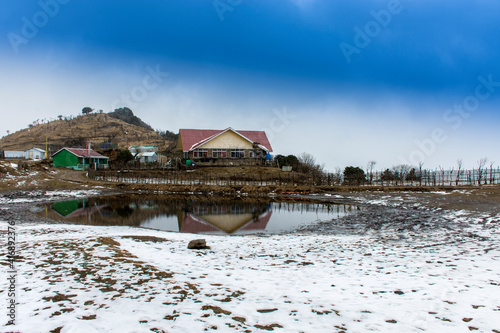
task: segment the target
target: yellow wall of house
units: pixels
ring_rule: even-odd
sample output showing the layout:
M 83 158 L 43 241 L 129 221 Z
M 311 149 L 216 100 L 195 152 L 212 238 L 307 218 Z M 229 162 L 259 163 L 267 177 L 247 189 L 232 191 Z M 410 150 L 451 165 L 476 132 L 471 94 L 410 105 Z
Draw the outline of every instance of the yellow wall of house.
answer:
M 210 149 L 217 148 L 236 149 L 234 148 L 245 149 L 253 149 L 253 144 L 235 133 L 229 130 L 230 131 L 225 132 L 214 139 L 196 148 Z
M 245 225 L 253 219 L 252 214 L 248 213 L 247 214 L 233 215 L 228 214 L 226 215 L 202 215 L 199 217 L 208 222 L 219 229 L 224 231 L 228 233 L 232 233 L 239 229 Z
M 179 151 L 183 151 L 181 136 L 179 134 L 178 141 L 177 150 Z

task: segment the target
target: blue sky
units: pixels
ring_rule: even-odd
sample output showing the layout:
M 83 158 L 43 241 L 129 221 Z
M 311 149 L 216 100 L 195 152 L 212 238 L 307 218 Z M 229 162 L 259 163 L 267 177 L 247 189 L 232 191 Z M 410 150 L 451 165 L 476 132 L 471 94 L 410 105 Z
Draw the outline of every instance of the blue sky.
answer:
M 499 1 L 490 0 L 474 1 L 354 1 L 290 0 L 262 1 L 228 0 L 202 1 L 87 1 L 65 0 L 17 1 L 0 0 L 3 10 L 0 14 L 1 112 L 0 135 L 23 128 L 36 119 L 79 114 L 84 106 L 111 111 L 114 107 L 129 106 L 136 114 L 155 128 L 176 131 L 180 128 L 226 128 L 266 130 L 277 153 L 287 154 L 309 152 L 329 170 L 348 165 L 364 166 L 373 159 L 379 168 L 423 162 L 425 167 L 454 166 L 460 157 L 468 167 L 476 166 L 479 159 L 485 157 L 499 165 L 500 47 Z

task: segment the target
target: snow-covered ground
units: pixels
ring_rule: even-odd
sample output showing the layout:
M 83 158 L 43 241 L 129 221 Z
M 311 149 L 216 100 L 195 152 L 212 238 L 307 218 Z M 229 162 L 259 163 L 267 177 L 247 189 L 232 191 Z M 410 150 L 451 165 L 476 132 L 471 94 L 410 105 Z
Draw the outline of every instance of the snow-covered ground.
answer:
M 348 235 L 308 233 L 268 236 L 204 236 L 116 226 L 106 227 L 52 224 L 16 223 L 16 249 L 19 257 L 15 265 L 17 273 L 17 310 L 16 325 L 2 328 L 10 331 L 31 332 L 258 332 L 266 331 L 297 332 L 500 332 L 500 251 L 498 234 L 499 216 L 480 216 L 467 214 L 462 211 L 448 211 L 445 216 L 449 224 L 446 228 L 398 232 L 392 229 Z M 188 250 L 187 243 L 194 238 L 205 238 L 211 250 Z M 8 268 L 4 259 L 0 289 L 6 294 Z M 1 221 L 0 229 L 3 245 L 7 238 L 8 221 Z M 4 302 L 3 325 L 8 320 Z M 7 250 L 4 245 L 1 251 L 4 258 Z

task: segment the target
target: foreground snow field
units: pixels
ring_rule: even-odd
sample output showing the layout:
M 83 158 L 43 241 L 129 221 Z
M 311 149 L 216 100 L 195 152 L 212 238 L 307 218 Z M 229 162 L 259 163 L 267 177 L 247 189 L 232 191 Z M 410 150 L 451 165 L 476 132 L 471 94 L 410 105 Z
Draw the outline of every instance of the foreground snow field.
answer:
M 343 234 L 302 232 L 285 235 L 263 236 L 221 236 L 184 234 L 126 227 L 102 227 L 54 224 L 16 223 L 16 249 L 19 257 L 15 265 L 17 273 L 17 305 L 16 325 L 3 327 L 3 331 L 38 332 L 259 332 L 267 331 L 294 332 L 500 332 L 500 252 L 498 233 L 499 216 L 480 216 L 460 211 L 448 211 L 442 215 L 447 226 L 423 231 L 419 226 L 402 231 L 388 228 L 360 233 L 352 232 Z M 187 243 L 194 238 L 205 238 L 211 250 L 188 250 Z M 4 296 L 8 288 L 7 262 L 3 260 L 0 290 Z M 7 238 L 8 219 L 1 219 L 0 228 L 3 240 Z M 8 321 L 7 311 L 3 310 L 2 325 Z M 9 211 L 8 205 L 4 205 L 3 212 Z M 5 245 L 1 250 L 5 259 Z

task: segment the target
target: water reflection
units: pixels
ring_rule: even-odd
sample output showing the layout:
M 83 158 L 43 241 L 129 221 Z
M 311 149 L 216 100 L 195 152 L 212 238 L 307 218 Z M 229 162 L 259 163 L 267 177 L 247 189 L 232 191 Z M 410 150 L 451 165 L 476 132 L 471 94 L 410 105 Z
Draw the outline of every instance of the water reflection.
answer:
M 183 198 L 127 196 L 116 196 L 96 197 L 58 202 L 47 206 L 45 212 L 46 216 L 53 219 L 91 225 L 110 225 L 137 226 L 162 230 L 192 233 L 221 234 L 240 234 L 270 232 L 271 233 L 289 231 L 314 222 L 334 219 L 356 211 L 357 207 L 349 205 L 286 202 L 267 202 L 244 200 L 228 200 L 224 199 L 202 200 L 187 198 Z

